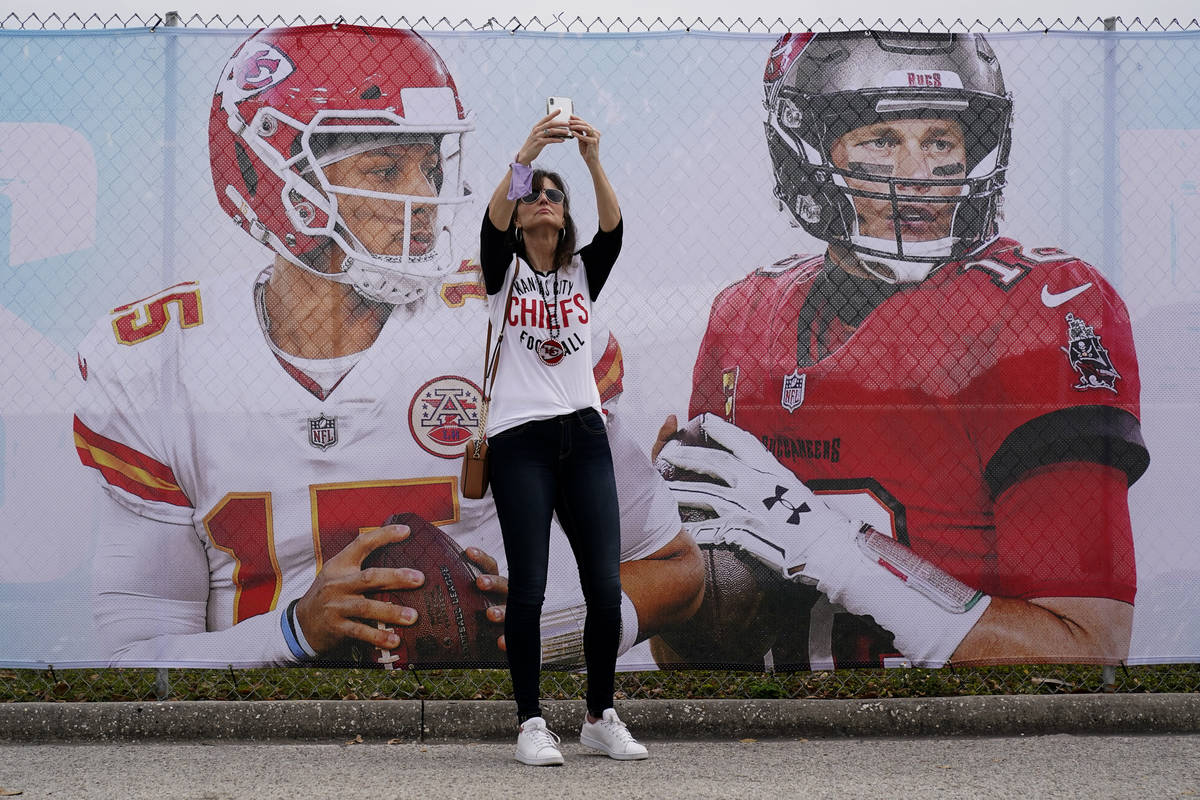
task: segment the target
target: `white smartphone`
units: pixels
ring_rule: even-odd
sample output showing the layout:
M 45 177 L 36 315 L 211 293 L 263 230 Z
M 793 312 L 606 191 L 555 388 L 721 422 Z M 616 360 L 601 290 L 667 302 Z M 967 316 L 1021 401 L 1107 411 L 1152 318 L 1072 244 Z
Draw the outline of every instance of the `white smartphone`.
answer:
M 573 113 L 573 103 L 571 99 L 567 97 L 560 97 L 552 96 L 547 99 L 547 108 L 546 113 L 549 114 L 557 112 L 557 117 L 551 121 L 551 125 L 566 127 Z M 568 129 L 567 138 L 572 138 L 573 134 L 572 135 Z

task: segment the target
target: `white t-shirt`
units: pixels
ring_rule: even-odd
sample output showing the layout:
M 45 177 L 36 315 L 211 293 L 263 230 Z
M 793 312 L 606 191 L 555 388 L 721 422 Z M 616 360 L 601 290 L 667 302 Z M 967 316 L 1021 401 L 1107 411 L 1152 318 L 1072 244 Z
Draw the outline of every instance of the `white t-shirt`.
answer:
M 577 254 L 568 265 L 552 273 L 542 275 L 514 258 L 501 291 L 487 297 L 494 339 L 504 330 L 487 426 L 489 436 L 533 420 L 546 419 L 590 407 L 600 413 L 601 403 L 592 369 L 591 296 L 586 268 Z M 538 349 L 550 335 L 553 314 L 547 311 L 548 306 L 558 310 L 557 339 L 562 348 L 561 357 L 551 366 L 538 356 Z M 515 279 L 510 301 L 507 291 Z

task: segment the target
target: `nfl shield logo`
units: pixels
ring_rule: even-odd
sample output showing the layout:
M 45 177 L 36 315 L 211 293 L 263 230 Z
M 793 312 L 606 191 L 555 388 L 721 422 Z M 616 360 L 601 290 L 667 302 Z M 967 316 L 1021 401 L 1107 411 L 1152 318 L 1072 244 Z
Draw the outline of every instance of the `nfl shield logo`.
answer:
M 310 428 L 309 437 L 310 444 L 323 450 L 337 443 L 337 426 L 336 417 L 330 418 L 322 414 L 317 418 L 309 418 L 309 424 Z
M 790 413 L 800 406 L 804 400 L 806 375 L 800 373 L 797 369 L 788 375 L 784 376 L 781 400 L 782 407 Z

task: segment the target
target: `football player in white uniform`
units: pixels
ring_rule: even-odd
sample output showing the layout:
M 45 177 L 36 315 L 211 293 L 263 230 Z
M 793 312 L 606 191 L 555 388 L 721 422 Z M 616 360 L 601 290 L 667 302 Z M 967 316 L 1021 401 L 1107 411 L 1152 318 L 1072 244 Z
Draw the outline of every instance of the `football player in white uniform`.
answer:
M 486 318 L 477 271 L 451 257 L 451 221 L 469 202 L 461 173 L 463 139 L 474 125 L 443 62 L 429 44 L 413 32 L 342 25 L 258 31 L 236 51 L 217 84 L 210 115 L 210 159 L 219 203 L 241 228 L 276 252 L 273 263 L 257 275 L 247 268 L 220 280 L 179 284 L 111 311 L 83 341 L 78 358 L 85 386 L 75 422 L 76 449 L 107 491 L 94 570 L 95 619 L 111 661 L 122 665 L 253 666 L 299 663 L 358 639 L 384 651 L 400 644 L 393 627 L 415 623 L 418 611 L 369 598 L 371 591 L 418 588 L 425 577 L 413 569 L 360 568 L 373 549 L 409 536 L 406 526 L 382 525 L 392 514 L 413 511 L 450 534 L 485 572 L 476 585 L 497 599 L 487 617 L 501 624 L 506 584 L 493 502 L 462 499 L 457 482 L 463 443 L 477 426 L 478 385 Z M 644 454 L 612 425 L 622 516 L 623 647 L 693 613 L 704 589 L 698 552 Z M 582 641 L 582 598 L 551 596 L 545 617 L 546 660 L 572 660 Z M 610 336 L 608 348 L 595 347 L 602 394 L 620 391 L 620 351 Z

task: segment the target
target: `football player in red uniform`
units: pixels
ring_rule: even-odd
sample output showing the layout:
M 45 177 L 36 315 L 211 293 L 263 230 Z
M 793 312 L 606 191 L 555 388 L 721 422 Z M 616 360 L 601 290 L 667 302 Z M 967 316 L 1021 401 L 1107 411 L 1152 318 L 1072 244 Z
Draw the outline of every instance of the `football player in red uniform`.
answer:
M 856 32 L 784 35 L 771 53 L 765 75 L 766 136 L 774 169 L 776 197 L 805 231 L 829 244 L 822 255 L 789 257 L 755 271 L 717 296 L 695 364 L 689 423 L 677 432 L 671 418 L 660 435 L 658 460 L 701 544 L 751 555 L 779 582 L 761 613 L 780 629 L 765 642 L 778 666 L 874 665 L 894 653 L 914 664 L 1040 662 L 1117 663 L 1128 656 L 1136 581 L 1127 492 L 1150 461 L 1139 428 L 1139 377 L 1128 311 L 1098 270 L 1057 248 L 1028 247 L 1000 235 L 998 223 L 1009 155 L 1012 107 L 996 56 L 982 35 Z M 660 661 L 687 655 L 659 649 Z
M 108 660 L 123 664 L 251 666 L 294 663 L 339 650 L 349 638 L 388 652 L 401 642 L 396 630 L 438 607 L 408 608 L 370 598 L 373 591 L 418 589 L 426 577 L 412 568 L 360 568 L 370 552 L 409 536 L 406 526 L 384 524 L 394 513 L 413 512 L 448 533 L 486 573 L 476 583 L 497 601 L 488 613 L 500 636 L 505 590 L 502 545 L 492 501 L 460 498 L 457 481 L 463 442 L 477 428 L 484 316 L 478 274 L 451 252 L 452 220 L 471 201 L 460 170 L 464 138 L 473 125 L 444 62 L 415 32 L 345 25 L 260 30 L 239 46 L 218 81 L 210 112 L 209 140 L 213 182 L 222 208 L 242 229 L 275 252 L 273 261 L 210 280 L 186 282 L 112 310 L 79 347 L 84 386 L 74 428 L 80 459 L 96 471 L 108 499 L 99 511 L 94 573 L 94 614 Z M 691 613 L 702 587 L 699 552 L 680 526 L 677 509 L 646 457 L 613 430 L 622 516 L 623 645 Z M 582 596 L 547 601 L 547 660 L 573 660 L 582 648 Z M 606 401 L 620 388 L 620 351 L 609 338 L 595 365 Z

